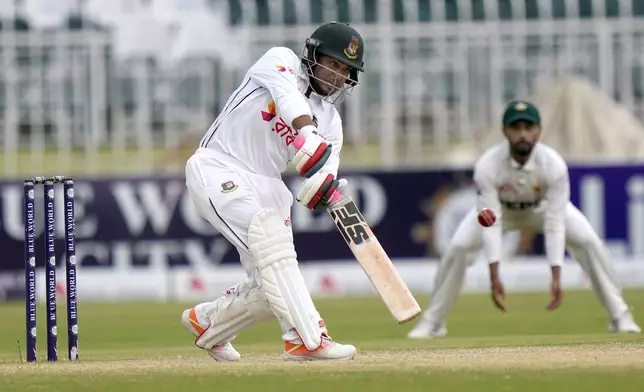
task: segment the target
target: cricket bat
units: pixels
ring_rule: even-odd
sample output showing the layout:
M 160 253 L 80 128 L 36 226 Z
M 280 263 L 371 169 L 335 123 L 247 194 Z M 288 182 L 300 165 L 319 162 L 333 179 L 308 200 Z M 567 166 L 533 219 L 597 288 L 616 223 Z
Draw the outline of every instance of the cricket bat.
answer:
M 411 293 L 383 248 L 367 223 L 353 200 L 350 196 L 342 196 L 337 191 L 327 209 L 337 228 L 374 287 L 398 324 L 403 324 L 417 317 L 421 312 L 421 308 Z

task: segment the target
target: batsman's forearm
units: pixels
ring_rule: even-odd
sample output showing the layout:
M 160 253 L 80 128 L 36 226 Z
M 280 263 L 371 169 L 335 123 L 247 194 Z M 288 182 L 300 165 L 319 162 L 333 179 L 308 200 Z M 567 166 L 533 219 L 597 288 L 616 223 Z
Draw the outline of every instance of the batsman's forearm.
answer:
M 293 120 L 292 124 L 295 129 L 301 129 L 304 127 L 309 125 L 314 126 L 311 116 L 307 115 L 301 115 Z

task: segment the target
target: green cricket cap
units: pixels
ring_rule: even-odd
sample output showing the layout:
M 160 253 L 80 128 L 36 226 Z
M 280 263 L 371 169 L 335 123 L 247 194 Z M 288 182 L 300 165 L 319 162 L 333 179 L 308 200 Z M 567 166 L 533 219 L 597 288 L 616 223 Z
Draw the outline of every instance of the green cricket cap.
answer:
M 541 124 L 541 118 L 540 113 L 536 106 L 528 102 L 524 101 L 520 101 L 516 100 L 509 103 L 506 108 L 503 115 L 503 126 L 509 125 L 515 122 L 520 120 L 527 121 L 537 124 Z

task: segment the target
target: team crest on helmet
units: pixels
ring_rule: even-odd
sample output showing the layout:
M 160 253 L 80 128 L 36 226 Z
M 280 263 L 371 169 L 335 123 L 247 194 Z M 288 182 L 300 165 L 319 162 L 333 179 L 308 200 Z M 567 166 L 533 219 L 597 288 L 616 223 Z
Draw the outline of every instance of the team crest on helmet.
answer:
M 527 109 L 527 105 L 521 101 L 514 106 L 514 109 L 519 111 L 523 111 Z
M 357 37 L 353 36 L 352 37 L 352 38 L 348 45 L 344 50 L 344 53 L 349 59 L 354 60 L 356 59 L 358 55 L 359 43 Z

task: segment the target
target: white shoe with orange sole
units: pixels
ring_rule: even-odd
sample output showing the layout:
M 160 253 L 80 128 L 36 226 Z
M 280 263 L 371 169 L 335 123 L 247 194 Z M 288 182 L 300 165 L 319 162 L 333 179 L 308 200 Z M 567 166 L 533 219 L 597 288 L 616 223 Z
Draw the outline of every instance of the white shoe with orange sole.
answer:
M 218 345 L 209 350 L 206 350 L 211 357 L 217 361 L 228 362 L 240 360 L 241 356 L 239 352 L 236 351 L 230 342 L 228 342 L 222 345 Z M 186 329 L 197 338 L 201 336 L 209 325 L 204 326 L 199 323 L 194 306 L 193 308 L 185 310 L 182 315 L 182 322 Z
M 286 341 L 283 356 L 284 360 L 301 361 L 328 360 L 346 360 L 353 359 L 357 353 L 357 349 L 352 345 L 341 344 L 334 341 L 329 337 L 323 334 L 322 343 L 316 350 L 308 350 L 304 344 L 299 339 L 291 341 Z

